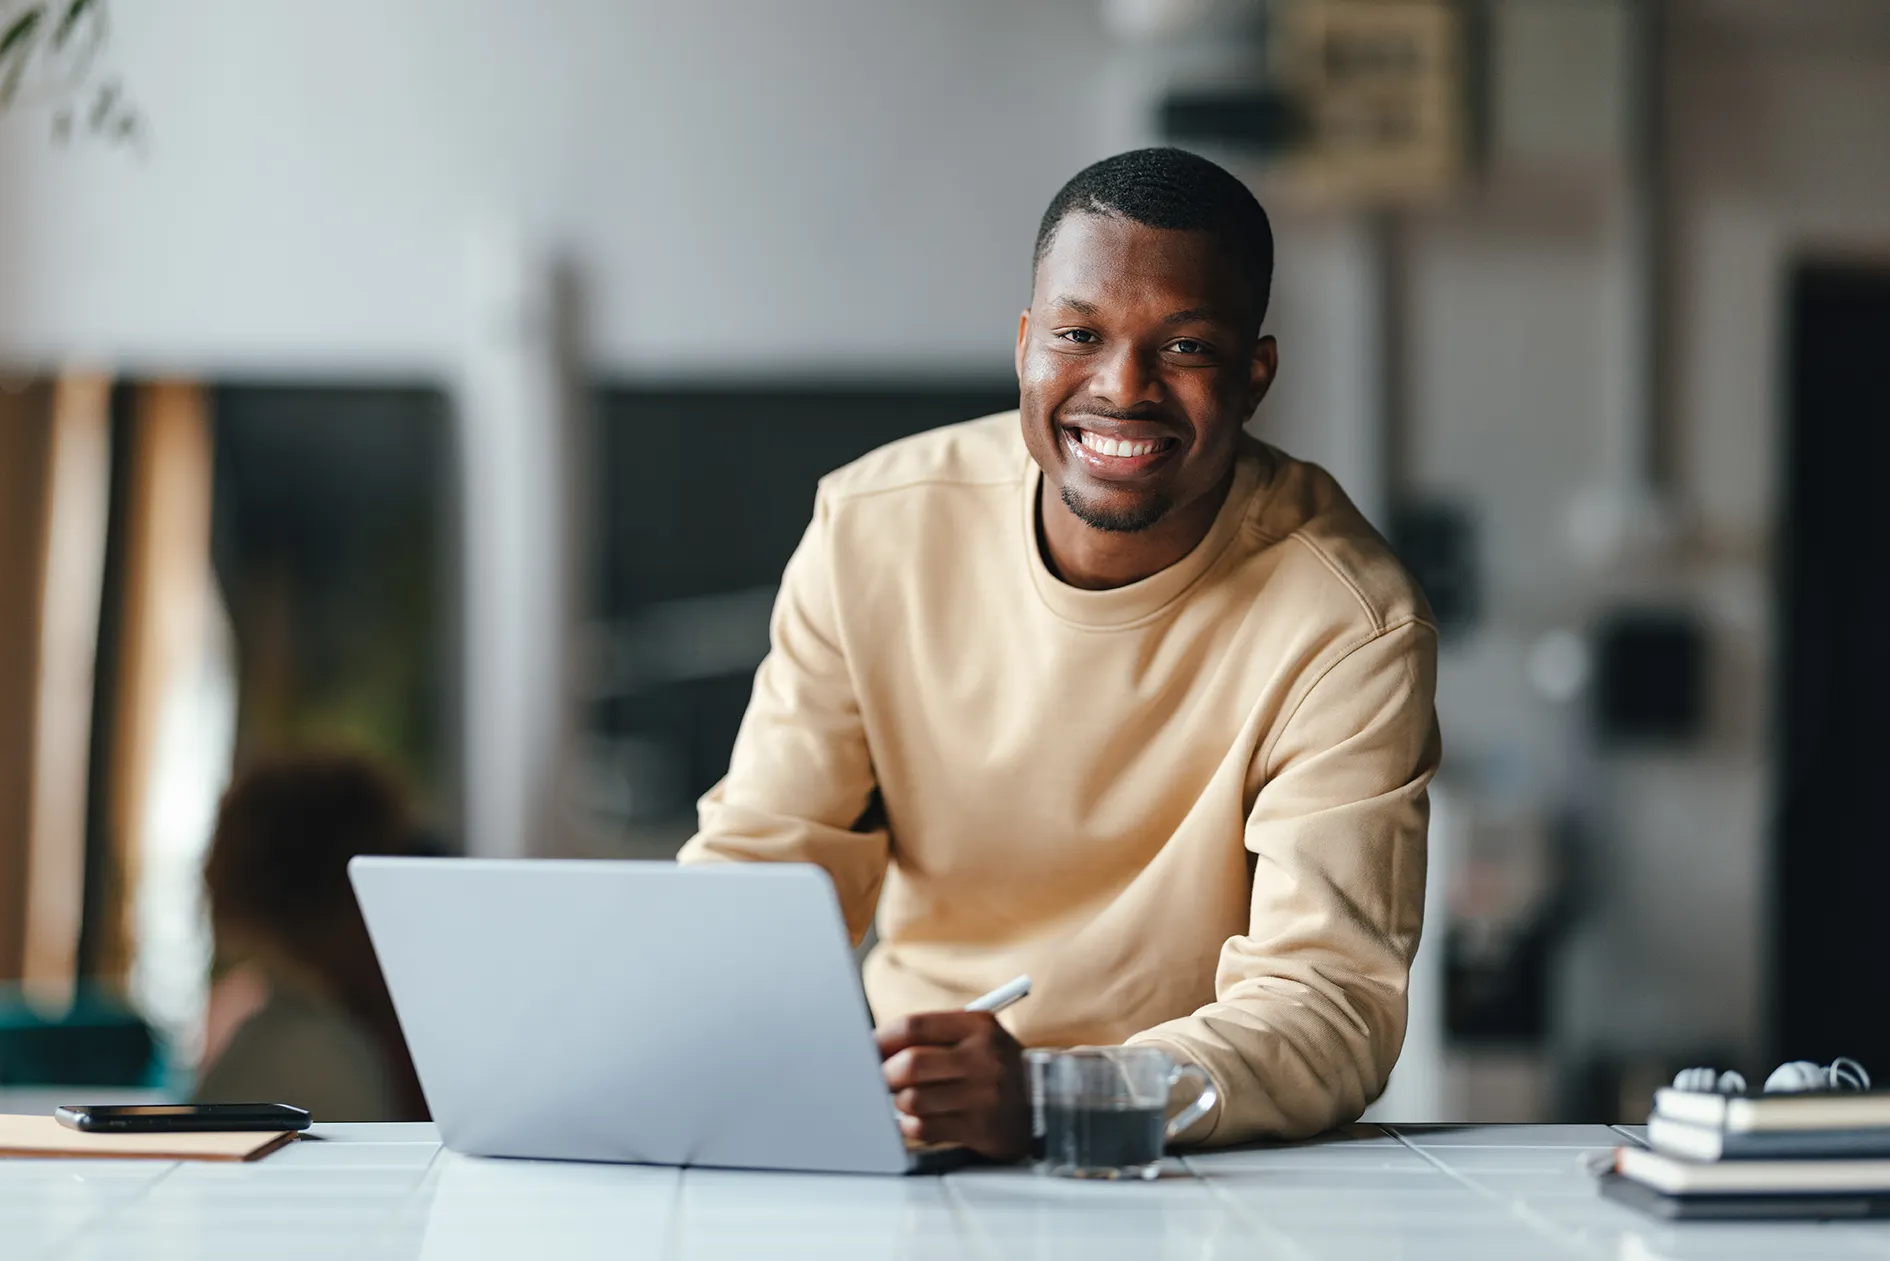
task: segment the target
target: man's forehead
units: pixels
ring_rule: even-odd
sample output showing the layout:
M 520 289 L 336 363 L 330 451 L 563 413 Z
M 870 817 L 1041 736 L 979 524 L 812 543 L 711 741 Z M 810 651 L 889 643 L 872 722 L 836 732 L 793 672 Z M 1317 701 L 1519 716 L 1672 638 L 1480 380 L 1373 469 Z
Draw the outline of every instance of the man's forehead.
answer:
M 1106 307 L 1128 304 L 1162 306 L 1166 315 L 1184 314 L 1192 318 L 1241 320 L 1248 305 L 1238 266 L 1209 232 L 1153 228 L 1113 214 L 1072 213 L 1059 226 L 1035 272 L 1032 304 L 1041 308 L 1060 306 L 1082 314 L 1101 314 Z

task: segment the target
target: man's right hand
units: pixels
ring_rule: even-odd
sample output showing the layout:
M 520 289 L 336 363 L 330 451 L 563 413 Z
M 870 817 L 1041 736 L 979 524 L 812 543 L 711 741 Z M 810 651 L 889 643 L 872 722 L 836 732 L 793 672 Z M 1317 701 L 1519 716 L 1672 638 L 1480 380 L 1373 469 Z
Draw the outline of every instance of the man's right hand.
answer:
M 876 1029 L 886 1083 L 893 1092 L 902 1132 L 909 1140 L 926 1143 L 958 1143 L 992 1160 L 1014 1161 L 1027 1155 L 1029 1140 L 1029 1105 L 1021 1047 L 992 1015 L 985 1012 L 948 1011 L 916 1014 Z

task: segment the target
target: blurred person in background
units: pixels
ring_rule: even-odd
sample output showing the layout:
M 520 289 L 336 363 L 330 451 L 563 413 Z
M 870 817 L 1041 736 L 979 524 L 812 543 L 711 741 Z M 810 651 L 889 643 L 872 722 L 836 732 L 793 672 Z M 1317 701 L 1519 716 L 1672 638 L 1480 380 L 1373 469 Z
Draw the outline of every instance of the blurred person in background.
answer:
M 257 765 L 237 778 L 222 800 L 205 870 L 214 945 L 213 981 L 206 1022 L 204 1061 L 193 1097 L 204 1102 L 282 1102 L 308 1109 L 317 1121 L 395 1121 L 428 1119 L 424 1100 L 345 867 L 352 855 L 407 855 L 425 851 L 405 795 L 392 777 L 366 758 L 346 753 L 286 757 Z

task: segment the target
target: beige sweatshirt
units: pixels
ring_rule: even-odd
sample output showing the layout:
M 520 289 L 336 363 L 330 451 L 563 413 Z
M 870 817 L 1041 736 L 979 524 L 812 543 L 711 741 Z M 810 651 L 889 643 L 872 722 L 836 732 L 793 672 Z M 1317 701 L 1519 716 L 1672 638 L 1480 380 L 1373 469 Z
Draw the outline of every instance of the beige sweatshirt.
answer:
M 877 913 L 880 941 L 866 963 L 865 986 L 877 1019 L 956 1006 L 1022 972 L 1034 978 L 1032 994 L 1003 1018 L 1024 1045 L 1151 1043 L 1205 1068 L 1223 1102 L 1185 1137 L 1215 1142 L 1307 1134 L 1354 1119 L 1382 1089 L 1403 1040 L 1408 965 L 1417 944 L 1424 888 L 1427 785 L 1441 753 L 1433 709 L 1436 631 L 1418 589 L 1326 472 L 1253 441 L 1244 443 L 1230 495 L 1203 542 L 1178 564 L 1127 587 L 1094 592 L 1062 584 L 1044 565 L 1034 525 L 1041 478 L 1011 413 L 917 435 L 874 452 L 822 480 L 812 522 L 785 572 L 764 661 L 724 779 L 706 795 L 683 860 L 811 861 L 829 871 L 856 941 Z

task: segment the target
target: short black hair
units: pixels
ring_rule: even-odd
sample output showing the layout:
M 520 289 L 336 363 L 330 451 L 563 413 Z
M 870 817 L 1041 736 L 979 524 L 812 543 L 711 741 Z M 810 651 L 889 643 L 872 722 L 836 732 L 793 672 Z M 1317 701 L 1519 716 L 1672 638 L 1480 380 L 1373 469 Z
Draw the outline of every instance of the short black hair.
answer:
M 1072 213 L 1115 215 L 1157 229 L 1208 232 L 1244 272 L 1253 294 L 1253 318 L 1257 329 L 1269 303 L 1275 245 L 1268 216 L 1249 188 L 1222 167 L 1198 155 L 1167 146 L 1131 150 L 1102 160 L 1082 169 L 1057 192 L 1041 220 L 1033 257 L 1033 273 L 1046 255 L 1063 220 Z

